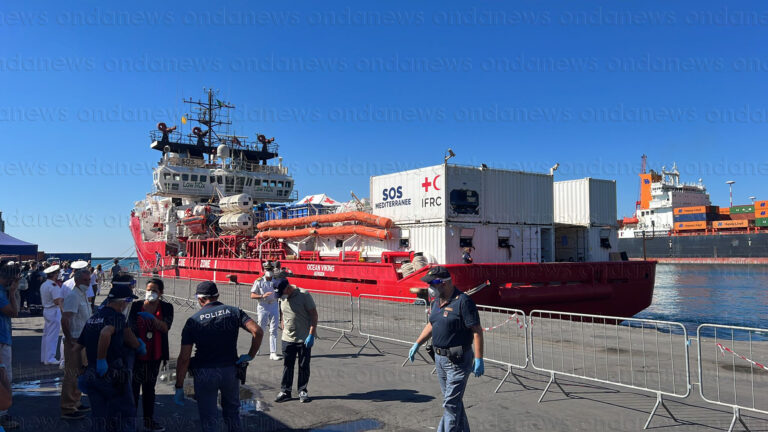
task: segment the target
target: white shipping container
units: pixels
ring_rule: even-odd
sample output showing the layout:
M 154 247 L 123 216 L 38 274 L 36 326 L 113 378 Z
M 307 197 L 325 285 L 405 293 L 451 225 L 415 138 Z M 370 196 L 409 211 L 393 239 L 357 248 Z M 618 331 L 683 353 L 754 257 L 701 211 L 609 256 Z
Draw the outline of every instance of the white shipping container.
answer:
M 507 223 L 516 224 L 549 225 L 553 223 L 553 183 L 551 175 L 516 171 L 448 165 L 439 165 L 431 167 L 372 177 L 370 185 L 370 194 L 374 214 L 391 218 L 396 224 L 422 222 L 477 222 L 495 224 Z
M 554 223 L 561 224 L 587 226 L 608 226 L 615 227 L 617 222 L 616 195 L 616 188 L 615 181 L 604 180 L 589 178 L 554 182 Z
M 617 246 L 618 234 L 616 228 L 570 226 L 568 227 L 557 227 L 555 230 L 555 257 L 557 261 L 570 262 L 583 262 L 608 261 L 610 252 L 617 252 Z

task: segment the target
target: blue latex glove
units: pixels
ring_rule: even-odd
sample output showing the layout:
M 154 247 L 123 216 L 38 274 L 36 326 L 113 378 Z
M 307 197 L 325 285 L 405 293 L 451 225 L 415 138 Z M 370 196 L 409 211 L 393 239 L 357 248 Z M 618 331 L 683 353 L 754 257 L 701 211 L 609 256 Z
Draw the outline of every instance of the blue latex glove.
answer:
M 155 318 L 155 316 L 147 312 L 141 311 L 143 312 L 139 312 L 138 315 L 139 316 L 148 320 L 154 320 Z
M 136 350 L 138 355 L 146 355 L 147 351 L 145 343 L 140 339 L 138 339 L 139 345 L 139 346 Z
M 181 389 L 175 389 L 174 401 L 177 405 L 182 406 L 185 404 L 185 397 L 183 388 L 179 388 Z
M 415 342 L 409 351 L 408 358 L 412 364 L 413 360 L 414 362 L 414 357 L 420 346 L 420 344 Z
M 484 362 L 482 358 L 475 358 L 474 361 L 474 366 L 473 371 L 475 376 L 478 377 L 482 376 L 484 373 Z
M 97 373 L 100 377 L 103 377 L 107 372 L 108 368 L 108 364 L 106 359 L 97 359 L 97 363 L 96 367 Z
M 314 336 L 311 334 L 309 334 L 305 340 L 305 345 L 307 348 L 311 348 L 314 344 Z
M 237 365 L 244 363 L 249 362 L 253 359 L 252 358 L 251 356 L 247 354 L 244 354 L 240 356 L 236 363 Z

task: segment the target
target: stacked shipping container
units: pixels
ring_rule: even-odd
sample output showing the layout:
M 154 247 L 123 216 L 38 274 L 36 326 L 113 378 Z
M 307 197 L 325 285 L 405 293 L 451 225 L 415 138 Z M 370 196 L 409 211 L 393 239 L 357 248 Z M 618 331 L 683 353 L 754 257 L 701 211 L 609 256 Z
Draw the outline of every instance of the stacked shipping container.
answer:
M 768 201 L 758 201 L 754 203 L 755 226 L 760 227 L 768 227 Z

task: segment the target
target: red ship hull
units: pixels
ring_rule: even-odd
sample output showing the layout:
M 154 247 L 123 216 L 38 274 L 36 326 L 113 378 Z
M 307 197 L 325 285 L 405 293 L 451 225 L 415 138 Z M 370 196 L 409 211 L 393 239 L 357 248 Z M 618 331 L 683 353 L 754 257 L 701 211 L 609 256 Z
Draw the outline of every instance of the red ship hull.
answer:
M 542 309 L 568 312 L 631 317 L 651 304 L 655 279 L 655 261 L 633 261 L 629 262 L 546 263 L 514 263 L 450 264 L 445 266 L 451 273 L 454 284 L 462 291 L 484 286 L 472 296 L 477 304 L 525 310 Z M 403 278 L 397 271 L 399 264 L 334 260 L 296 259 L 281 260 L 282 266 L 292 271 L 291 282 L 305 289 L 350 293 L 354 297 L 364 294 L 417 298 L 411 288 L 424 288 L 425 284 L 420 279 L 430 266 L 425 267 Z M 250 284 L 263 274 L 262 260 L 221 256 L 183 257 L 165 257 L 165 242 L 142 242 L 139 219 L 134 216 L 131 220 L 131 227 L 142 271 L 157 273 L 162 276 L 230 282 L 230 275 L 236 275 L 238 283 Z M 162 255 L 160 263 L 156 262 L 155 251 Z

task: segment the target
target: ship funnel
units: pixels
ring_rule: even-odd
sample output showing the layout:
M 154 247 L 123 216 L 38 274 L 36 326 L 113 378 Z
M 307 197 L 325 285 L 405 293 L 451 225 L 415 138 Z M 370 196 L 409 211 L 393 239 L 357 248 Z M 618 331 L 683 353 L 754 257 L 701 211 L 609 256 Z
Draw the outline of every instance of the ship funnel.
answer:
M 223 160 L 229 157 L 229 149 L 226 145 L 222 144 L 217 147 L 217 157 Z

